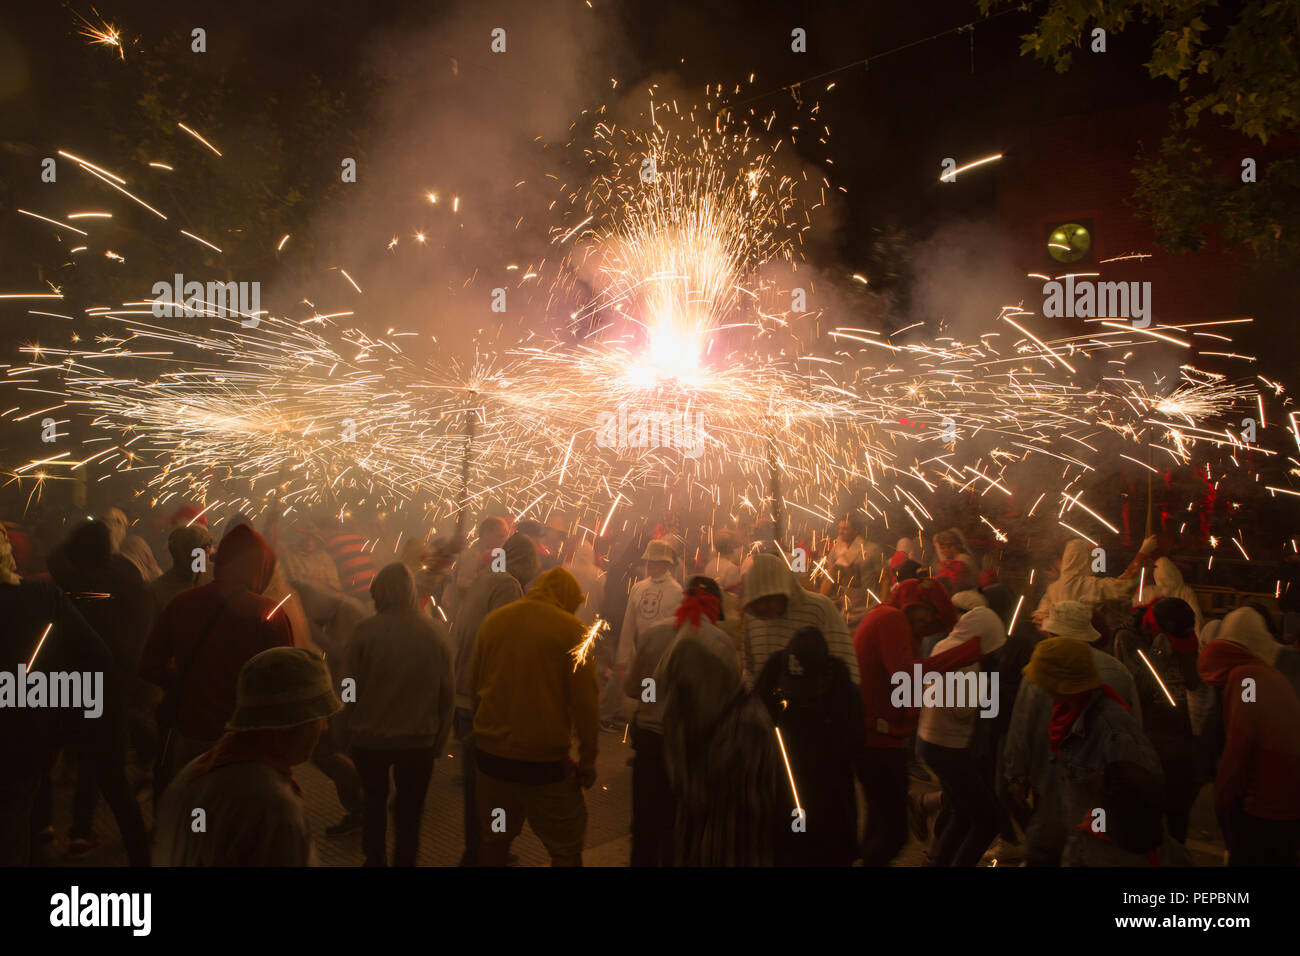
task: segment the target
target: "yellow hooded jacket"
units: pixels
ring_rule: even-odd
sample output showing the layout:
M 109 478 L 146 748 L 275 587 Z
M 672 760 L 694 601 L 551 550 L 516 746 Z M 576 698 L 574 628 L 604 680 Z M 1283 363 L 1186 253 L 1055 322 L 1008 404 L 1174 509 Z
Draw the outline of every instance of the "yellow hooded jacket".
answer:
M 598 692 L 593 654 L 588 654 L 586 662 L 576 668 L 570 652 L 584 640 L 586 628 L 574 614 L 585 598 L 575 577 L 559 566 L 542 574 L 523 598 L 489 613 L 479 630 L 473 658 L 471 683 L 476 710 L 473 724 L 477 748 L 497 757 L 528 762 L 555 762 L 568 758 L 574 729 L 579 741 L 579 764 L 594 766 L 599 731 Z

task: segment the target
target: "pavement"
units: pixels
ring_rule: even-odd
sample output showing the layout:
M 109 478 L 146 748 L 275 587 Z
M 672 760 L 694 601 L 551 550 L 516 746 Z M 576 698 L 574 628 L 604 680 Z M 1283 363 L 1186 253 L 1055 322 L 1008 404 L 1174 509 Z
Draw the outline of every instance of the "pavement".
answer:
M 634 752 L 621 734 L 600 733 L 596 783 L 586 794 L 588 817 L 584 861 L 586 866 L 627 866 L 630 858 L 631 782 L 632 770 L 627 761 Z M 461 763 L 457 745 L 452 740 L 449 751 L 436 760 L 422 819 L 418 866 L 456 866 L 463 850 Z M 296 767 L 294 773 L 302 789 L 322 866 L 360 866 L 363 861 L 360 829 L 339 837 L 325 836 L 325 829 L 341 820 L 343 813 L 331 781 L 311 764 Z M 43 852 L 40 863 L 51 866 L 125 866 L 127 860 L 111 814 L 101 799 L 96 811 L 95 832 L 103 844 L 82 857 L 69 858 L 64 851 L 71 814 L 72 778 L 68 768 L 62 766 L 56 773 L 54 793 L 54 820 L 59 839 L 56 845 Z M 1192 811 L 1187 845 L 1197 866 L 1223 866 L 1224 849 L 1213 810 L 1213 787 L 1204 786 Z M 549 866 L 549 855 L 527 824 L 511 847 L 519 866 Z M 925 866 L 925 846 L 909 834 L 907 843 L 893 866 Z M 1019 861 L 1014 847 L 1000 857 L 986 856 L 984 866 L 1016 866 Z M 937 783 L 911 779 L 911 791 L 915 794 L 937 789 Z M 147 788 L 140 795 L 146 822 L 152 819 L 151 796 Z M 859 793 L 860 819 L 865 819 L 865 807 Z M 394 829 L 389 821 L 390 855 Z

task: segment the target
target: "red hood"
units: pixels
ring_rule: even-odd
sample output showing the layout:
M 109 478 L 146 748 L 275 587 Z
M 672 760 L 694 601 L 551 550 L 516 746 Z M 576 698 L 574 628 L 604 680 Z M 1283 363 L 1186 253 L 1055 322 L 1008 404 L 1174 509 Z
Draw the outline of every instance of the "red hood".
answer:
M 234 527 L 222 538 L 215 555 L 214 580 L 225 590 L 229 588 L 244 587 L 260 595 L 270 582 L 276 564 L 274 554 L 260 535 L 250 526 L 242 524 Z
M 1211 640 L 1200 653 L 1197 664 L 1198 673 L 1203 680 L 1212 685 L 1221 687 L 1227 682 L 1232 671 L 1238 667 L 1245 665 L 1266 665 L 1260 658 L 1243 647 L 1225 640 Z
M 941 624 L 945 631 L 952 629 L 958 619 L 958 615 L 942 585 L 932 579 L 911 579 L 902 582 L 891 591 L 888 602 L 899 610 L 905 611 L 908 607 L 920 604 L 927 604 L 935 611 Z

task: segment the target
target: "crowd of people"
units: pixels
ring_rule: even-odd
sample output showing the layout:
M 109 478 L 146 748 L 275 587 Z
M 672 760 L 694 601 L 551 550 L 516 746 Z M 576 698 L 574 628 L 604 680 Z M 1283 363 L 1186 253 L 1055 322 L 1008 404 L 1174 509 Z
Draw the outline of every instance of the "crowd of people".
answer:
M 631 865 L 890 865 L 913 835 L 931 866 L 974 866 L 991 857 L 1037 865 L 1188 865 L 1189 814 L 1208 785 L 1230 865 L 1295 865 L 1300 847 L 1300 660 L 1284 602 L 1248 601 L 1212 618 L 1158 534 L 1147 537 L 1119 575 L 1108 575 L 1094 545 L 1076 537 L 1023 581 L 1005 574 L 996 542 L 976 548 L 957 527 L 881 544 L 858 515 L 846 514 L 825 538 L 782 539 L 773 520 L 711 529 L 691 545 L 669 521 L 601 537 L 556 515 L 546 522 L 485 515 L 469 537 L 392 534 L 384 564 L 374 529 L 332 518 L 232 518 L 209 530 L 206 511 L 188 505 L 156 521 L 115 508 L 70 522 L 47 544 L 15 522 L 0 532 L 0 611 L 5 659 L 39 672 L 104 674 L 104 713 L 0 706 L 0 864 L 28 864 L 60 842 L 52 796 L 60 761 L 75 772 L 66 854 L 76 860 L 100 844 L 93 820 L 102 795 L 133 865 L 303 865 L 315 862 L 317 841 L 359 831 L 366 865 L 415 865 L 433 766 L 455 737 L 464 796 L 462 865 L 503 866 L 526 822 L 557 865 L 581 865 L 602 732 L 632 744 Z M 334 783 L 340 820 L 313 835 L 292 767 L 310 761 Z M 160 568 L 153 548 L 163 541 L 171 566 Z

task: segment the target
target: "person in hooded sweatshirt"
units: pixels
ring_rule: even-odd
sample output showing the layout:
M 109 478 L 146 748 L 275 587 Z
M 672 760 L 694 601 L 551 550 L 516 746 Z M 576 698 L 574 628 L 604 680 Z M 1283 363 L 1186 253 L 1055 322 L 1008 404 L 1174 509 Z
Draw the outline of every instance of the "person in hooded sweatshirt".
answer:
M 863 702 L 843 663 L 831 657 L 823 636 L 814 628 L 805 628 L 794 635 L 787 647 L 770 658 L 755 683 L 754 695 L 764 702 L 775 725 L 781 731 L 792 774 L 799 787 L 807 828 L 797 832 L 792 827 L 780 828 L 775 852 L 777 865 L 816 866 L 850 866 L 856 856 L 857 818 L 854 766 L 864 742 Z
M 394 813 L 396 829 L 394 865 L 414 866 L 417 858 L 422 811 L 437 754 L 451 733 L 454 704 L 452 657 L 444 625 L 420 613 L 414 578 L 406 566 L 398 562 L 381 569 L 370 585 L 376 614 L 357 626 L 350 644 L 344 671 L 356 680 L 356 699 L 348 705 L 348 727 L 352 742 L 352 753 L 364 790 L 364 823 L 362 840 L 367 866 L 386 866 L 386 838 L 390 769 L 395 785 Z
M 979 694 L 975 691 L 982 666 L 978 661 L 958 670 L 963 686 L 964 700 L 946 699 L 941 689 L 946 678 L 939 676 L 941 692 L 936 706 L 922 706 L 917 729 L 918 753 L 937 775 L 949 810 L 935 840 L 931 861 L 934 866 L 974 867 L 999 831 L 1000 811 L 991 775 L 978 763 L 972 745 L 981 716 Z M 973 641 L 985 653 L 992 653 L 1005 645 L 1005 628 L 997 614 L 985 606 L 964 613 L 950 634 L 935 646 L 936 655 Z
M 91 755 L 112 749 L 101 741 L 105 731 L 111 739 L 115 729 L 105 718 L 107 682 L 101 682 L 98 700 L 83 699 L 83 708 L 15 707 L 9 698 L 0 709 L 0 867 L 27 866 L 32 862 L 30 842 L 33 812 L 42 784 L 57 763 L 62 749 L 74 749 Z M 30 663 L 32 672 L 109 674 L 113 668 L 113 654 L 63 591 L 50 581 L 20 577 L 8 533 L 0 524 L 0 621 L 0 659 L 3 670 Z M 147 842 L 126 844 L 133 855 L 143 850 L 144 859 L 131 862 L 147 862 Z M 0 686 L 0 700 L 17 691 Z M 144 837 L 142 820 L 139 837 Z
M 476 865 L 479 842 L 479 828 L 476 791 L 476 752 L 473 725 L 474 720 L 472 670 L 479 629 L 490 613 L 522 598 L 540 569 L 540 555 L 532 539 L 520 532 L 505 540 L 499 562 L 495 561 L 474 579 L 461 602 L 451 630 L 451 645 L 454 657 L 454 731 L 462 749 L 464 851 L 459 865 L 466 866 Z
M 1194 629 L 1197 634 L 1203 629 L 1205 622 L 1198 597 L 1195 592 L 1185 581 L 1181 572 L 1175 563 L 1167 556 L 1156 559 L 1152 576 L 1152 584 L 1144 597 L 1147 601 L 1154 601 L 1163 598 L 1175 598 L 1184 601 L 1194 614 Z
M 759 553 L 752 556 L 752 562 L 743 579 L 743 647 L 745 674 L 751 683 L 772 655 L 785 648 L 795 633 L 805 627 L 816 627 L 823 635 L 831 655 L 845 664 L 855 685 L 859 682 L 858 659 L 842 614 L 830 598 L 803 589 L 783 558 L 775 554 Z
M 672 864 L 679 866 L 771 866 L 776 860 L 776 847 L 784 832 L 796 825 L 798 810 L 785 776 L 772 721 L 761 699 L 746 692 L 741 675 L 716 636 L 711 642 L 688 638 L 674 643 L 656 673 L 656 683 L 664 702 L 662 715 L 664 763 L 675 806 Z
M 684 596 L 673 617 L 655 624 L 643 634 L 621 690 L 638 704 L 632 721 L 631 740 L 634 751 L 630 866 L 671 866 L 673 855 L 672 836 L 676 809 L 664 762 L 662 718 L 664 697 L 659 687 L 661 663 L 678 640 L 699 640 L 739 673 L 739 661 L 728 636 L 715 625 L 725 617 L 722 592 L 716 580 L 698 575 L 689 580 Z
M 218 741 L 235 707 L 235 692 L 241 667 L 257 653 L 276 646 L 293 646 L 295 637 L 288 619 L 262 593 L 273 577 L 275 555 L 256 531 L 246 524 L 237 524 L 226 533 L 216 551 L 213 582 L 178 594 L 158 616 L 140 658 L 140 675 L 169 692 L 159 710 L 159 729 L 163 737 L 159 767 L 155 774 L 155 789 L 160 792 L 177 770 Z
M 472 667 L 478 806 L 480 831 L 479 866 L 504 866 L 511 843 L 527 820 L 557 866 L 581 866 L 587 817 L 583 790 L 594 785 L 599 731 L 595 663 L 584 641 L 586 629 L 574 613 L 586 598 L 572 574 L 560 566 L 541 574 L 524 597 L 489 614 L 478 631 Z M 578 739 L 578 761 L 570 757 L 574 731 Z
M 911 681 L 918 663 L 924 672 L 941 672 L 970 665 L 992 650 L 992 645 L 981 649 L 981 640 L 963 642 L 933 657 L 920 659 L 921 637 L 952 628 L 958 620 L 943 586 L 936 581 L 906 580 L 891 592 L 890 603 L 876 606 L 862 619 L 852 641 L 861 677 L 860 691 L 863 701 L 865 744 L 858 758 L 857 774 L 868 803 L 868 822 L 863 844 L 864 866 L 887 866 L 897 855 L 907 840 L 907 813 L 909 744 L 919 719 L 918 700 L 898 701 L 895 695 L 900 673 Z
M 1225 743 L 1215 780 L 1215 807 L 1232 866 L 1295 866 L 1300 848 L 1300 701 L 1289 681 L 1268 658 L 1276 659 L 1275 644 L 1258 614 L 1251 608 L 1238 608 L 1224 619 L 1217 635 L 1202 649 L 1197 665 L 1200 676 L 1216 689 L 1224 723 Z
M 1164 597 L 1134 610 L 1132 622 L 1115 633 L 1115 655 L 1132 674 L 1144 717 L 1143 729 L 1159 756 L 1165 777 L 1167 826 L 1171 836 L 1180 843 L 1186 842 L 1190 811 L 1204 781 L 1201 756 L 1193 730 L 1189 701 L 1203 685 L 1196 671 L 1198 647 L 1193 609 L 1177 597 Z
M 1019 807 L 1027 809 L 1029 793 L 1034 795 L 1033 808 L 1026 830 L 1026 866 L 1059 866 L 1069 835 L 1063 822 L 1057 776 L 1052 772 L 1052 755 L 1048 735 L 1052 706 L 1051 694 L 1031 680 L 1023 680 L 1018 690 L 1004 748 L 1003 772 L 1011 795 Z M 1091 606 L 1078 601 L 1061 601 L 1054 605 L 1041 630 L 1050 637 L 1066 637 L 1086 645 L 1100 679 L 1121 696 L 1135 724 L 1142 726 L 1143 712 L 1133 676 L 1120 661 L 1093 646 L 1102 636 L 1091 623 Z
M 152 758 L 153 734 L 136 704 L 139 698 L 136 671 L 151 604 L 150 596 L 135 566 L 112 551 L 112 531 L 104 522 L 88 520 L 73 529 L 60 553 L 50 559 L 50 574 L 113 653 L 113 669 L 104 675 L 107 701 L 113 705 L 104 712 L 105 731 L 97 748 L 80 750 L 69 849 L 74 856 L 87 852 L 95 845 L 93 830 L 94 809 L 100 792 L 113 810 L 130 851 L 139 857 L 143 826 L 138 805 L 126 778 L 125 765 L 128 743 L 135 739 L 137 756 L 146 761 Z
M 1109 600 L 1128 599 L 1137 586 L 1140 568 L 1149 555 L 1154 552 L 1158 544 L 1158 537 L 1153 535 L 1144 540 L 1137 555 L 1119 577 L 1113 578 L 1096 575 L 1091 570 L 1093 561 L 1092 550 L 1086 541 L 1076 538 L 1067 543 L 1063 552 L 1059 577 L 1048 586 L 1033 616 L 1034 621 L 1039 624 L 1048 617 L 1054 604 L 1064 601 L 1082 602 L 1090 606 L 1097 606 Z

